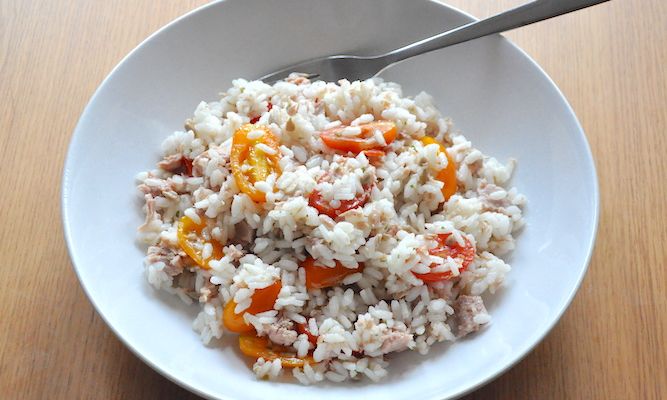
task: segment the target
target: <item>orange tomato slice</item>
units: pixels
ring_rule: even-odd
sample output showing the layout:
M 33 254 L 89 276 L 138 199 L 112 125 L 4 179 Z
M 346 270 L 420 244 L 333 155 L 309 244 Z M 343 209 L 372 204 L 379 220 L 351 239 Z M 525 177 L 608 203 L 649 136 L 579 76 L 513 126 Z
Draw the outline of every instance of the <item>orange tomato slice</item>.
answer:
M 458 185 L 456 175 L 456 164 L 443 145 L 437 142 L 434 138 L 426 136 L 420 140 L 425 145 L 436 144 L 440 147 L 440 151 L 446 155 L 448 162 L 447 166 L 436 175 L 436 179 L 444 183 L 442 192 L 446 202 L 453 194 L 457 193 Z
M 302 358 L 297 357 L 295 352 L 289 348 L 283 346 L 273 345 L 266 337 L 259 337 L 252 335 L 241 335 L 239 338 L 239 347 L 242 353 L 255 359 L 262 358 L 267 361 L 272 361 L 279 358 L 282 366 L 288 368 L 302 367 L 306 364 L 310 364 L 314 363 L 313 357 L 309 356 Z
M 340 262 L 336 261 L 336 266 L 332 268 L 316 265 L 313 258 L 309 257 L 304 260 L 301 265 L 305 270 L 306 275 L 305 278 L 306 287 L 309 289 L 318 289 L 335 286 L 342 281 L 345 277 L 354 273 L 363 271 L 364 265 L 360 262 L 358 267 L 352 269 L 344 267 Z
M 202 233 L 207 224 L 203 218 L 200 224 L 195 223 L 193 220 L 186 216 L 183 216 L 178 223 L 177 234 L 177 239 L 180 247 L 197 265 L 203 269 L 209 269 L 208 263 L 210 260 L 222 258 L 223 254 L 222 245 L 214 239 L 208 241 L 203 237 Z M 206 243 L 210 243 L 212 247 L 212 255 L 204 259 L 203 254 L 203 250 Z
M 388 121 L 378 121 L 357 126 L 361 129 L 361 133 L 357 136 L 344 136 L 340 133 L 348 126 L 340 126 L 320 132 L 320 137 L 325 144 L 330 148 L 355 154 L 355 155 L 366 150 L 380 149 L 385 146 L 379 143 L 374 137 L 374 131 L 379 130 L 383 136 L 387 145 L 395 140 L 397 136 L 397 129 L 395 123 Z
M 225 306 L 223 310 L 223 323 L 226 329 L 232 332 L 239 333 L 246 333 L 253 332 L 254 328 L 250 325 L 246 323 L 243 317 L 244 313 L 236 314 L 234 310 L 237 304 L 234 300 L 230 300 Z
M 363 152 L 364 154 L 368 159 L 371 164 L 378 164 L 381 160 L 386 154 L 384 151 L 375 149 L 370 149 L 372 150 L 364 150 Z
M 235 313 L 236 302 L 230 300 L 225 306 L 223 310 L 223 324 L 230 331 L 238 333 L 248 333 L 254 331 L 253 327 L 245 322 L 243 315 L 247 312 L 251 314 L 256 314 L 262 312 L 267 311 L 272 309 L 282 287 L 280 280 L 265 288 L 255 290 L 252 296 L 251 305 L 245 310 L 239 314 Z
M 232 147 L 230 159 L 232 173 L 236 183 L 240 191 L 247 194 L 254 202 L 266 202 L 266 194 L 254 187 L 254 182 L 263 181 L 272 173 L 280 173 L 279 160 L 280 162 L 279 141 L 267 126 L 250 124 L 245 124 L 238 129 L 234 134 L 232 140 Z M 248 133 L 261 129 L 265 133 L 258 138 L 252 139 L 248 137 Z M 256 145 L 261 143 L 275 151 L 275 154 L 269 154 Z

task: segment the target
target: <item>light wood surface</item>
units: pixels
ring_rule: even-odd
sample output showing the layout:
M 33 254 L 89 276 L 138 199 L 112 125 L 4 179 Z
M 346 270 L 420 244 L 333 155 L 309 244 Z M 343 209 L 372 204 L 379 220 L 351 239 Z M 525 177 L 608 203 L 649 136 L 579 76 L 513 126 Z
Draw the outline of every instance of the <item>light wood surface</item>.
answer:
M 598 168 L 602 202 L 598 241 L 588 274 L 571 307 L 548 337 L 519 364 L 469 398 L 530 399 L 667 399 L 667 251 L 666 160 L 667 147 L 667 0 L 615 0 L 600 6 L 507 33 L 547 71 L 569 99 L 589 138 Z M 70 135 L 82 110 L 95 88 L 118 61 L 146 36 L 172 19 L 205 2 L 201 0 L 0 0 L 0 344 L 0 399 L 76 399 L 80 398 L 167 399 L 197 398 L 151 370 L 125 348 L 92 309 L 72 270 L 62 236 L 59 205 L 61 171 Z M 450 0 L 452 4 L 481 18 L 522 1 Z

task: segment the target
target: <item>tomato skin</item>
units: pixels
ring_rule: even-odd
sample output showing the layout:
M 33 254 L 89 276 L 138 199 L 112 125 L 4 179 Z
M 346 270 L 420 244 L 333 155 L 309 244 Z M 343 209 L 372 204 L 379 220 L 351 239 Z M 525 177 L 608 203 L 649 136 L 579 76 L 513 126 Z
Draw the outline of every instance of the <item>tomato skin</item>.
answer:
M 361 153 L 363 153 L 372 165 L 378 165 L 382 160 L 382 159 L 386 154 L 384 151 L 375 149 L 370 149 L 372 150 L 365 150 Z
M 330 203 L 323 199 L 321 193 L 317 190 L 312 191 L 309 196 L 309 205 L 317 209 L 320 214 L 324 214 L 335 220 L 340 215 L 347 211 L 361 207 L 367 202 L 371 195 L 372 185 L 365 185 L 363 187 L 364 191 L 361 196 L 351 200 L 339 200 L 340 204 L 339 208 L 333 208 Z M 320 178 L 319 182 L 326 180 L 328 178 L 328 174 L 326 174 Z
M 436 237 L 438 245 L 429 251 L 430 254 L 444 258 L 450 257 L 460 260 L 462 265 L 458 272 L 464 272 L 474 260 L 476 249 L 466 237 L 464 247 L 456 243 L 450 245 L 446 243 L 450 234 L 441 234 Z M 436 282 L 448 280 L 454 277 L 451 271 L 444 271 L 440 272 L 430 272 L 422 274 L 413 273 L 414 276 L 425 282 Z
M 263 289 L 256 289 L 252 296 L 252 301 L 249 307 L 239 314 L 235 313 L 236 302 L 232 299 L 225 306 L 223 310 L 223 324 L 230 331 L 238 333 L 246 333 L 253 332 L 254 328 L 245 322 L 243 316 L 246 312 L 251 314 L 255 314 L 270 310 L 272 309 L 279 294 L 282 286 L 279 280 Z
M 219 259 L 223 257 L 222 245 L 214 239 L 208 242 L 202 237 L 202 232 L 206 225 L 206 221 L 202 218 L 201 224 L 197 224 L 187 216 L 183 216 L 179 221 L 177 231 L 177 240 L 180 248 L 201 268 L 207 270 L 209 269 L 208 262 L 215 259 Z M 208 259 L 203 259 L 203 246 L 207 243 L 211 244 L 213 250 L 211 255 Z
M 312 334 L 310 330 L 308 328 L 306 324 L 302 323 L 297 323 L 296 326 L 296 331 L 300 334 L 306 334 L 310 343 L 314 345 L 317 345 L 318 336 Z
M 447 201 L 451 196 L 457 192 L 458 188 L 458 184 L 456 176 L 456 166 L 455 162 L 443 145 L 439 143 L 432 137 L 427 136 L 420 139 L 424 146 L 432 144 L 438 144 L 440 151 L 446 155 L 448 161 L 447 166 L 436 175 L 436 179 L 444 183 L 442 191 L 445 201 Z
M 251 304 L 244 312 L 255 314 L 267 311 L 272 309 L 279 294 L 282 288 L 281 280 L 277 280 L 273 284 L 261 289 L 256 289 L 253 295 Z
M 279 160 L 280 162 L 279 140 L 271 131 L 267 126 L 250 124 L 245 124 L 238 129 L 234 134 L 232 140 L 232 147 L 230 159 L 232 174 L 240 191 L 248 195 L 253 201 L 261 203 L 266 201 L 266 193 L 259 190 L 254 187 L 255 182 L 264 180 L 272 173 L 280 173 Z M 277 154 L 267 154 L 256 146 L 261 143 L 273 149 Z M 255 139 L 248 138 L 248 134 L 256 130 L 263 130 L 264 134 L 260 137 Z M 244 167 L 249 167 L 247 172 Z
M 347 211 L 361 207 L 367 202 L 370 197 L 370 186 L 366 186 L 364 192 L 361 196 L 351 200 L 340 200 L 340 208 L 333 208 L 330 204 L 323 199 L 319 191 L 315 190 L 309 195 L 309 205 L 317 209 L 320 214 L 324 214 L 335 220 L 340 215 Z
M 354 273 L 363 271 L 364 265 L 360 262 L 358 267 L 352 269 L 344 267 L 340 262 L 336 261 L 336 266 L 332 268 L 315 265 L 315 259 L 308 257 L 302 262 L 301 266 L 305 269 L 306 277 L 305 276 L 306 286 L 309 289 L 320 289 L 334 286 L 341 282 L 345 277 Z
M 254 331 L 254 328 L 250 325 L 246 323 L 243 317 L 244 313 L 238 314 L 234 311 L 237 304 L 234 300 L 230 300 L 225 306 L 223 310 L 223 323 L 226 329 L 232 332 L 239 333 L 249 333 Z
M 368 150 L 380 149 L 385 146 L 376 141 L 373 134 L 374 130 L 380 130 L 387 145 L 394 141 L 397 136 L 397 129 L 395 123 L 388 121 L 377 121 L 357 126 L 362 130 L 359 136 L 342 136 L 341 132 L 349 126 L 341 126 L 322 131 L 320 135 L 321 140 L 330 148 L 346 152 L 350 152 L 356 155 L 363 151 Z
M 249 120 L 251 124 L 256 124 L 259 120 L 261 116 L 262 115 L 259 115 L 255 117 Z M 267 107 L 267 111 L 271 111 L 271 110 L 273 106 L 271 102 L 268 102 Z
M 187 176 L 189 177 L 193 176 L 193 160 L 184 156 L 182 158 L 183 169 L 183 173 Z
M 282 367 L 291 368 L 302 367 L 306 364 L 311 364 L 315 363 L 313 358 L 309 355 L 303 358 L 298 358 L 292 349 L 282 346 L 274 345 L 265 337 L 259 337 L 252 335 L 241 335 L 239 338 L 239 348 L 244 355 L 257 359 L 262 358 L 267 361 L 272 361 L 276 359 L 280 359 Z

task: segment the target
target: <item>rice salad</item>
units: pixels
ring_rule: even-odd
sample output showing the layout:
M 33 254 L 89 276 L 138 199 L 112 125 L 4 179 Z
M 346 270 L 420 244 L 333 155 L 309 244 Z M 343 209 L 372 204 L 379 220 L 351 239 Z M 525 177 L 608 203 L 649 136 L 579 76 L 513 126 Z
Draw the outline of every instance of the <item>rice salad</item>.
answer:
M 144 200 L 145 221 L 138 229 L 139 240 L 147 246 L 145 269 L 148 283 L 201 308 L 192 325 L 206 345 L 225 335 L 238 335 L 239 350 L 254 361 L 252 369 L 259 378 L 276 378 L 287 373 L 303 384 L 368 378 L 375 382 L 386 376 L 389 354 L 409 350 L 425 354 L 434 343 L 459 339 L 484 327 L 491 319 L 480 295 L 498 290 L 511 267 L 500 258 L 515 247 L 515 234 L 523 226 L 522 211 L 526 198 L 508 185 L 516 162 L 503 163 L 480 152 L 441 115 L 426 92 L 405 98 L 399 85 L 376 78 L 364 81 L 312 82 L 302 75 L 297 74 L 271 85 L 258 81 L 235 80 L 219 101 L 200 103 L 183 129 L 166 138 L 162 146 L 163 157 L 156 169 L 138 174 L 138 188 Z

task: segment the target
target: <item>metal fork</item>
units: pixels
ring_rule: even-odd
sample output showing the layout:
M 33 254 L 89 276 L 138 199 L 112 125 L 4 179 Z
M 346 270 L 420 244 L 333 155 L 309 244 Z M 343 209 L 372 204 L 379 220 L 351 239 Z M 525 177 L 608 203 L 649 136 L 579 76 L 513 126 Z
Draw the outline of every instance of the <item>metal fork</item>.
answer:
M 503 32 L 605 2 L 610 0 L 536 0 L 480 21 L 476 21 L 419 41 L 384 54 L 373 56 L 336 55 L 322 57 L 295 64 L 258 78 L 269 84 L 285 78 L 292 72 L 298 72 L 311 79 L 318 79 L 326 81 L 335 81 L 345 78 L 349 80 L 361 80 L 370 78 L 377 75 L 385 69 L 393 64 L 408 58 L 491 34 Z

